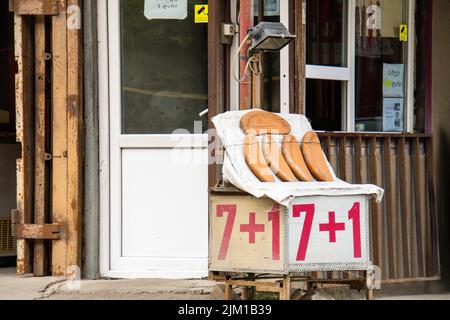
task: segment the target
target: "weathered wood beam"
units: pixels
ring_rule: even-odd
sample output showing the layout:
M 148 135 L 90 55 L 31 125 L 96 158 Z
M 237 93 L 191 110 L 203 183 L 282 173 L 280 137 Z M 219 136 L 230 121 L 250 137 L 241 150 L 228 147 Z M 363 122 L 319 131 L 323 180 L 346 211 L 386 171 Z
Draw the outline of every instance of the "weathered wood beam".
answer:
M 46 37 L 45 16 L 37 16 L 35 26 L 35 87 L 36 92 L 35 133 L 35 141 L 36 145 L 35 156 L 35 171 L 34 208 L 34 224 L 44 224 L 46 213 L 46 162 L 46 104 L 46 60 L 45 62 Z M 45 244 L 43 240 L 34 240 L 33 271 L 35 276 L 42 276 L 46 275 Z
M 14 29 L 15 37 L 15 51 L 17 66 L 17 72 L 15 81 L 16 91 L 16 121 L 17 141 L 21 146 L 21 152 L 20 157 L 17 161 L 17 208 L 22 214 L 20 223 L 28 223 L 32 221 L 33 207 L 33 172 L 34 136 L 33 132 L 34 94 L 33 87 L 34 75 L 31 38 L 30 29 L 28 25 L 29 21 L 26 17 L 15 15 L 14 20 L 15 25 Z M 25 240 L 17 240 L 17 273 L 21 275 L 32 272 L 32 263 L 30 242 Z
M 294 93 L 295 93 L 292 113 L 305 114 L 306 110 L 305 105 L 306 76 L 306 52 L 305 50 L 306 42 L 305 38 L 306 28 L 304 13 L 304 7 L 305 3 L 304 0 L 295 0 L 294 5 L 294 25 L 295 33 L 297 37 L 295 41 L 294 68 Z
M 58 15 L 58 8 L 57 4 L 58 0 L 11 0 L 10 3 L 10 10 L 14 12 L 19 15 Z
M 66 237 L 67 243 L 67 266 L 74 271 L 73 267 L 77 267 L 81 268 L 82 256 L 82 235 L 83 191 L 83 111 L 83 69 L 82 54 L 83 50 L 81 22 L 81 11 L 82 0 L 67 0 L 68 8 L 71 8 L 70 16 L 70 20 L 67 25 L 67 56 L 68 62 L 67 91 L 68 98 L 67 102 L 68 114 L 67 129 L 69 134 L 67 141 L 68 145 L 67 152 L 68 156 L 67 215 Z M 69 277 L 73 275 L 65 274 Z
M 65 0 L 59 0 L 59 15 L 52 18 L 52 122 L 52 151 L 53 155 L 52 170 L 52 222 L 60 224 L 67 225 L 67 192 L 68 174 L 67 147 L 68 131 L 67 127 L 68 123 L 67 86 L 67 70 L 68 66 L 67 53 L 67 23 L 66 4 Z M 64 276 L 67 268 L 67 261 L 66 257 L 67 245 L 65 234 L 60 239 L 52 242 L 52 272 L 53 276 Z

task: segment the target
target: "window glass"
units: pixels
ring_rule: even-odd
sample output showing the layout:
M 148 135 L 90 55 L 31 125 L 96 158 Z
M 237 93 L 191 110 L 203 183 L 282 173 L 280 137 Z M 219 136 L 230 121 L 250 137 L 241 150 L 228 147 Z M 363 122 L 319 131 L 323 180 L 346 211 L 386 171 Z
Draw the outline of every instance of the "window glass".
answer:
M 346 57 L 347 27 L 347 9 L 348 1 L 344 0 L 306 0 L 306 15 L 307 19 L 306 30 L 306 63 L 313 65 L 321 65 L 343 67 L 347 65 Z
M 177 129 L 186 129 L 193 133 L 196 121 L 202 121 L 203 129 L 207 129 L 207 117 L 200 118 L 199 113 L 207 108 L 207 23 L 195 23 L 194 14 L 194 6 L 208 1 L 188 0 L 187 18 L 181 20 L 175 19 L 147 19 L 144 13 L 145 0 L 125 0 L 121 2 L 122 46 L 122 94 L 123 134 L 171 134 Z
M 343 92 L 344 92 L 344 83 L 340 81 L 325 80 L 307 79 L 306 82 L 306 114 L 312 125 L 314 130 L 329 131 L 338 131 L 342 130 L 342 109 L 345 104 Z
M 356 91 L 355 107 L 356 111 L 356 122 L 355 127 L 357 131 L 373 131 L 400 132 L 405 130 L 406 102 L 406 87 L 408 39 L 401 39 L 401 33 L 407 33 L 406 25 L 407 21 L 407 0 L 356 0 L 356 77 L 355 81 Z

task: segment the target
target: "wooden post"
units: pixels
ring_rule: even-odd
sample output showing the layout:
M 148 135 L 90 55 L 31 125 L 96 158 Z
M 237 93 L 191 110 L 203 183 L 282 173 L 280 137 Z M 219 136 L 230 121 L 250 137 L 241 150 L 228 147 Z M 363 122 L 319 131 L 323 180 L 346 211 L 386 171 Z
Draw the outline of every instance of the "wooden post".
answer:
M 252 108 L 258 108 L 262 109 L 264 106 L 264 68 L 261 74 L 258 75 L 252 74 Z M 259 8 L 258 17 L 258 22 L 262 22 L 264 20 L 265 10 L 265 0 L 258 0 L 258 10 Z M 264 52 L 255 53 L 262 66 L 264 63 Z
M 14 30 L 15 36 L 15 52 L 17 65 L 16 86 L 16 121 L 17 141 L 21 146 L 21 153 L 20 157 L 17 161 L 17 208 L 21 213 L 21 219 L 17 223 L 30 223 L 32 218 L 33 210 L 33 200 L 34 142 L 33 126 L 34 116 L 34 100 L 33 83 L 34 75 L 32 50 L 34 46 L 30 32 L 28 27 L 29 19 L 19 15 L 15 15 L 14 20 L 15 25 Z M 25 240 L 17 240 L 17 274 L 21 275 L 32 272 L 31 246 L 29 241 Z
M 68 58 L 67 93 L 68 97 L 67 104 L 68 113 L 67 128 L 68 132 L 67 147 L 68 160 L 67 209 L 67 223 L 66 228 L 67 250 L 67 267 L 76 267 L 81 268 L 82 246 L 82 218 L 83 182 L 82 177 L 83 141 L 82 137 L 83 109 L 83 72 L 82 52 L 83 50 L 82 41 L 81 18 L 81 0 L 67 0 L 68 8 L 72 8 L 70 19 L 67 23 L 67 60 Z
M 68 66 L 67 55 L 67 28 L 66 5 L 65 0 L 59 0 L 59 15 L 52 18 L 52 126 L 52 150 L 53 154 L 52 177 L 52 214 L 53 222 L 66 226 L 67 222 L 67 182 L 68 177 L 67 154 L 67 140 L 68 136 L 67 121 L 68 117 L 67 94 L 67 70 Z M 67 244 L 65 234 L 59 240 L 53 241 L 52 256 L 52 272 L 53 276 L 64 276 L 67 268 L 66 254 Z
M 280 293 L 280 300 L 289 301 L 290 299 L 291 282 L 291 278 L 290 275 L 286 275 L 283 279 L 283 285 L 282 289 Z
M 221 26 L 221 22 L 225 20 L 224 12 L 226 2 L 219 0 L 209 0 L 209 7 L 208 42 L 208 86 L 209 90 L 208 99 L 208 128 L 213 130 L 212 118 L 221 113 L 225 110 L 225 84 L 226 80 L 224 63 L 225 59 L 225 48 L 221 43 L 222 33 Z M 209 187 L 214 187 L 218 181 L 218 170 L 217 161 L 211 161 L 209 167 Z M 209 142 L 212 144 L 217 144 L 215 135 L 209 134 Z M 215 158 L 217 149 L 211 150 L 210 157 Z
M 306 46 L 305 34 L 306 24 L 304 24 L 305 20 L 304 13 L 304 7 L 305 3 L 304 0 L 295 0 L 294 9 L 294 23 L 295 33 L 297 37 L 295 41 L 294 70 L 295 70 L 294 83 L 295 88 L 294 89 L 295 94 L 294 101 L 294 110 L 291 110 L 291 112 L 299 114 L 305 114 L 306 109 L 305 106 L 306 74 L 306 59 L 305 44 Z
M 46 43 L 45 16 L 37 16 L 35 27 L 35 44 L 36 100 L 36 126 L 35 141 L 36 145 L 35 158 L 35 187 L 34 210 L 34 224 L 45 224 L 46 206 L 46 122 L 46 82 L 45 51 Z M 45 254 L 45 245 L 44 240 L 34 240 L 33 272 L 35 276 L 42 276 L 46 275 Z
M 246 78 L 240 84 L 240 110 L 246 110 L 252 108 L 252 91 L 251 87 L 252 77 L 250 73 L 244 74 L 245 68 L 247 64 L 248 60 L 248 55 L 249 44 L 244 44 L 240 52 L 240 59 L 239 63 L 240 67 L 240 78 Z M 253 0 L 240 0 L 240 43 L 242 43 L 248 34 L 248 30 L 253 27 Z

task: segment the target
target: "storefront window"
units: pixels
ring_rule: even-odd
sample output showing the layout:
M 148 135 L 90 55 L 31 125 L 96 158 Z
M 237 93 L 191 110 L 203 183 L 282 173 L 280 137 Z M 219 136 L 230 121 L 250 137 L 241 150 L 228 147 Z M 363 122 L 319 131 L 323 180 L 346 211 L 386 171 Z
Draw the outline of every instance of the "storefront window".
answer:
M 123 134 L 171 134 L 177 129 L 186 129 L 193 133 L 196 121 L 203 123 L 203 129 L 207 129 L 207 117 L 200 118 L 199 113 L 208 108 L 207 101 L 207 23 L 195 23 L 194 14 L 195 5 L 199 5 L 208 1 L 187 1 L 187 11 L 169 13 L 166 17 L 151 18 L 150 13 L 160 13 L 149 9 L 149 13 L 145 14 L 146 5 L 151 5 L 152 1 L 136 0 L 123 0 L 121 4 L 122 52 L 122 100 Z
M 306 0 L 306 7 L 306 71 L 307 75 L 306 86 L 306 115 L 310 120 L 315 130 L 334 131 L 343 130 L 342 123 L 342 117 L 343 111 L 346 106 L 346 81 L 350 81 L 350 72 L 348 67 L 347 50 L 348 35 L 347 31 L 348 19 L 348 0 Z
M 356 88 L 355 109 L 355 131 L 371 131 L 402 132 L 406 130 L 405 122 L 407 103 L 407 75 L 408 61 L 407 0 L 357 0 L 355 9 L 356 21 L 356 39 L 355 84 Z
M 346 0 L 310 0 L 306 2 L 306 13 L 307 21 L 306 34 L 307 40 L 306 59 L 306 63 L 312 65 L 317 65 L 336 66 L 341 67 L 347 65 L 346 48 L 347 39 L 346 36 L 346 27 L 347 23 L 346 14 Z
M 306 0 L 306 113 L 316 130 L 334 131 L 397 132 L 412 131 L 414 114 L 413 76 L 414 64 L 414 0 Z

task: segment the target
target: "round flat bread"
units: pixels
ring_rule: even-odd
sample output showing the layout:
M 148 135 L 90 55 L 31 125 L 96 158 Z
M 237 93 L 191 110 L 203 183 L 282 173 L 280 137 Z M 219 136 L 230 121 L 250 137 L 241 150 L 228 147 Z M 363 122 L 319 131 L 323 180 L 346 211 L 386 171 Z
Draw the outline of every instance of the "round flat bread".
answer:
M 287 163 L 281 151 L 279 144 L 273 139 L 272 135 L 265 135 L 263 143 L 263 152 L 267 162 L 270 167 L 275 174 L 284 182 L 296 182 L 298 181 Z
M 241 128 L 245 134 L 263 135 L 270 134 L 275 134 L 284 135 L 289 134 L 291 130 L 291 126 L 286 120 L 279 116 L 273 113 L 258 109 L 254 111 L 248 113 L 243 116 L 240 123 Z
M 284 137 L 282 148 L 282 152 L 285 159 L 290 168 L 294 174 L 300 181 L 309 182 L 313 182 L 314 179 L 306 164 L 301 151 L 298 143 L 294 135 L 288 135 Z
M 262 182 L 276 182 L 272 172 L 267 163 L 262 152 L 259 142 L 255 135 L 246 135 L 244 142 L 244 156 L 247 164 L 254 175 Z
M 320 139 L 314 131 L 309 131 L 303 139 L 301 148 L 304 159 L 310 171 L 317 181 L 328 182 L 334 181 L 333 175 L 330 171 L 325 157 L 321 146 Z

